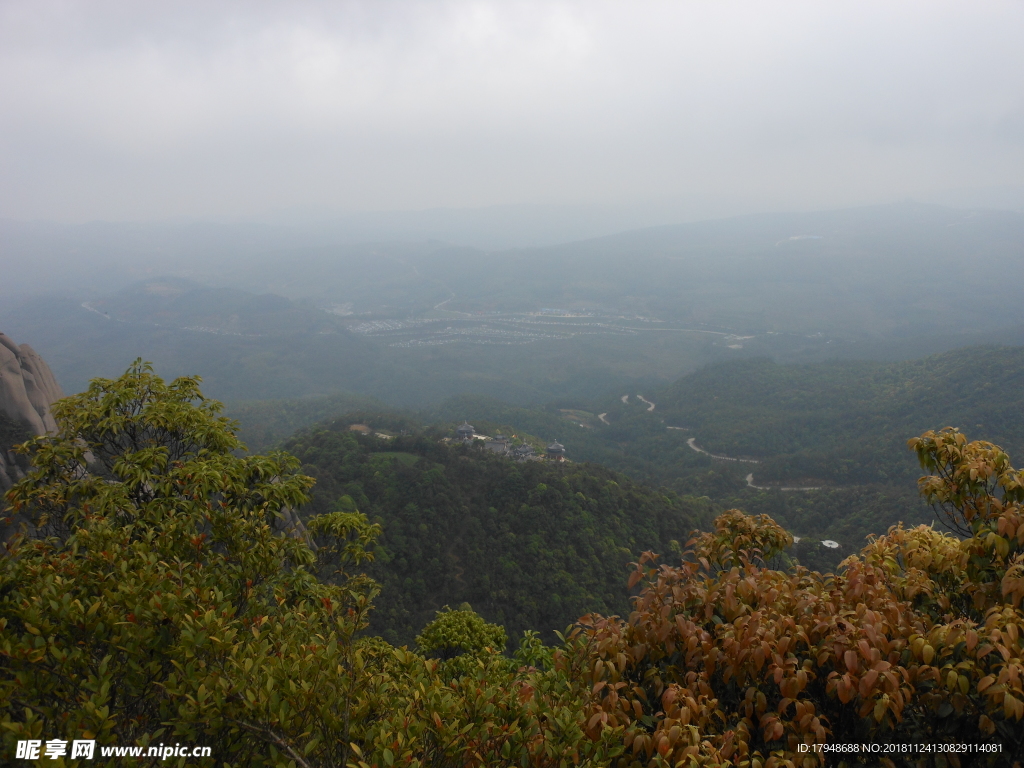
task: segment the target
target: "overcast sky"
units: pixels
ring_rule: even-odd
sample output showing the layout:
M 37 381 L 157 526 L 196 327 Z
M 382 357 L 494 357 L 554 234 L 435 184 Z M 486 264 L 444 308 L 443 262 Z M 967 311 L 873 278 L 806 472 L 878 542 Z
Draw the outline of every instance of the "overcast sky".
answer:
M 892 201 L 954 189 L 1024 184 L 1024 2 L 724 2 L 599 2 L 442 2 L 137 2 L 0 0 L 0 217 L 67 221 L 256 216 L 291 209 L 334 211 L 533 204 L 674 205 L 724 214 Z

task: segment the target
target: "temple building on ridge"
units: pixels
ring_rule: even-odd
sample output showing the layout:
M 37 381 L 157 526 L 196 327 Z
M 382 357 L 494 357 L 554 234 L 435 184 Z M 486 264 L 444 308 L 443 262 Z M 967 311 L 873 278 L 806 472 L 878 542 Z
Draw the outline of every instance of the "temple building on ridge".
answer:
M 534 448 L 528 444 L 524 442 L 512 450 L 512 456 L 518 460 L 536 459 Z
M 544 452 L 540 454 L 524 440 L 519 437 L 519 445 L 514 445 L 515 435 L 508 437 L 498 432 L 493 438 L 477 433 L 474 426 L 464 420 L 462 424 L 456 428 L 454 438 L 443 438 L 442 442 L 456 444 L 460 443 L 465 446 L 476 445 L 478 450 L 482 450 L 517 461 L 537 461 L 544 460 L 561 462 L 566 461 L 564 446 L 556 440 L 546 448 Z
M 492 439 L 485 443 L 485 448 L 490 451 L 500 455 L 504 455 L 508 453 L 510 448 L 509 441 L 505 436 L 499 433 L 492 438 Z

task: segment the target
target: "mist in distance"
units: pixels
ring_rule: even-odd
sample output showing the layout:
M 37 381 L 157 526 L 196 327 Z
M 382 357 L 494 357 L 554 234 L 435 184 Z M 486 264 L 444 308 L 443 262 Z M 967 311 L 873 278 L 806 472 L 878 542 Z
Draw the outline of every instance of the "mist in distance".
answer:
M 766 211 L 822 209 L 904 200 L 1007 207 L 1024 205 L 1024 50 L 1018 44 L 1024 9 L 1019 3 L 680 3 L 542 2 L 265 3 L 85 4 L 44 0 L 0 5 L 0 218 L 65 222 L 188 219 L 274 221 L 341 219 L 358 212 L 533 206 L 561 206 L 565 232 L 537 233 L 534 244 L 607 233 L 608 226 L 579 226 L 588 216 L 620 229 Z M 504 237 L 474 246 L 526 245 Z
M 137 355 L 154 361 L 166 375 L 201 373 L 212 395 L 228 399 L 321 395 L 342 389 L 420 405 L 467 391 L 524 403 L 592 397 L 639 377 L 662 384 L 708 363 L 758 354 L 785 361 L 911 357 L 966 344 L 1024 339 L 1024 319 L 1012 290 L 1024 276 L 1024 50 L 1017 43 L 1024 16 L 1020 3 L 714 3 L 509 2 L 81 4 L 45 1 L 0 4 L 0 327 L 37 347 L 70 392 L 97 376 L 116 376 Z M 964 307 L 954 315 L 935 311 L 943 302 Z

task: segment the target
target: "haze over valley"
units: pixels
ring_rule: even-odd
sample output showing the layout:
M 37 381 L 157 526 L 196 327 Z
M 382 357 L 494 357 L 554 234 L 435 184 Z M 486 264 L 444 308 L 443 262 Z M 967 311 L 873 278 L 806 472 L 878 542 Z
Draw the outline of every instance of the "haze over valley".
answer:
M 1019 257 L 1024 218 L 1016 213 L 905 204 L 816 213 L 762 215 L 640 230 L 542 248 L 483 250 L 433 242 L 350 244 L 264 251 L 246 242 L 244 227 L 184 246 L 166 233 L 148 247 L 172 258 L 142 254 L 122 264 L 116 281 L 81 279 L 77 290 L 6 295 L 0 315 L 13 336 L 33 339 L 70 389 L 81 389 L 94 375 L 112 376 L 126 364 L 125 347 L 172 373 L 199 372 L 211 395 L 227 400 L 325 395 L 338 390 L 372 394 L 396 405 L 427 405 L 463 391 L 491 395 L 522 404 L 595 396 L 635 381 L 659 386 L 708 363 L 760 355 L 794 363 L 830 359 L 903 359 L 976 343 L 1019 343 L 1024 323 L 1015 288 L 1024 264 Z M 30 259 L 34 246 L 24 233 L 6 251 Z M 128 250 L 127 235 L 114 229 L 106 238 L 111 250 Z

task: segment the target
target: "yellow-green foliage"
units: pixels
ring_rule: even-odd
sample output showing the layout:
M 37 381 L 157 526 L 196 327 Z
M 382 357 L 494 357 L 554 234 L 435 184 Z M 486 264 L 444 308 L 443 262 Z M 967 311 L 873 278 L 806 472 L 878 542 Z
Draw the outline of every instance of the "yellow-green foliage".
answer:
M 416 644 L 424 654 L 437 656 L 442 659 L 449 659 L 464 654 L 476 656 L 503 652 L 508 637 L 503 627 L 487 623 L 466 604 L 457 610 L 453 610 L 447 606 L 437 613 L 436 618 L 426 626 L 421 634 L 416 638 Z
M 513 662 L 503 656 L 504 629 L 467 620 L 461 642 L 473 647 L 464 668 L 440 670 L 439 662 L 359 636 L 377 587 L 352 569 L 368 558 L 379 530 L 348 502 L 302 526 L 290 512 L 304 502 L 312 482 L 288 455 L 246 456 L 217 404 L 202 399 L 196 378 L 164 382 L 138 363 L 117 381 L 97 380 L 86 393 L 64 400 L 54 409 L 61 432 L 28 445 L 36 470 L 8 494 L 8 501 L 39 524 L 10 544 L 0 561 L 0 757 L 11 763 L 18 739 L 96 739 L 100 745 L 194 744 L 214 748 L 204 765 L 257 766 L 519 766 L 604 765 L 623 749 L 617 730 L 592 739 L 584 733 L 581 704 L 590 694 L 582 678 L 531 665 L 550 656 L 531 635 Z M 425 637 L 453 619 L 466 618 L 460 610 L 443 615 Z
M 365 557 L 375 531 L 359 513 L 339 513 L 311 522 L 309 534 L 280 517 L 306 500 L 312 480 L 296 473 L 297 463 L 288 456 L 236 456 L 241 447 L 215 405 L 202 400 L 194 378 L 165 383 L 139 363 L 117 381 L 96 381 L 86 393 L 62 401 L 54 408 L 61 433 L 30 444 L 36 469 L 7 496 L 15 508 L 34 515 L 42 527 L 33 535 L 16 538 L 0 561 L 0 710 L 4 753 L 12 755 L 15 740 L 27 738 L 96 738 L 100 744 L 196 743 L 214 746 L 216 758 L 246 765 L 277 764 L 297 756 L 344 764 L 347 749 L 341 741 L 360 662 L 351 638 L 364 625 L 375 585 L 344 570 Z M 316 571 L 336 573 L 333 585 L 319 580 Z M 321 546 L 314 549 L 306 539 L 315 535 Z

